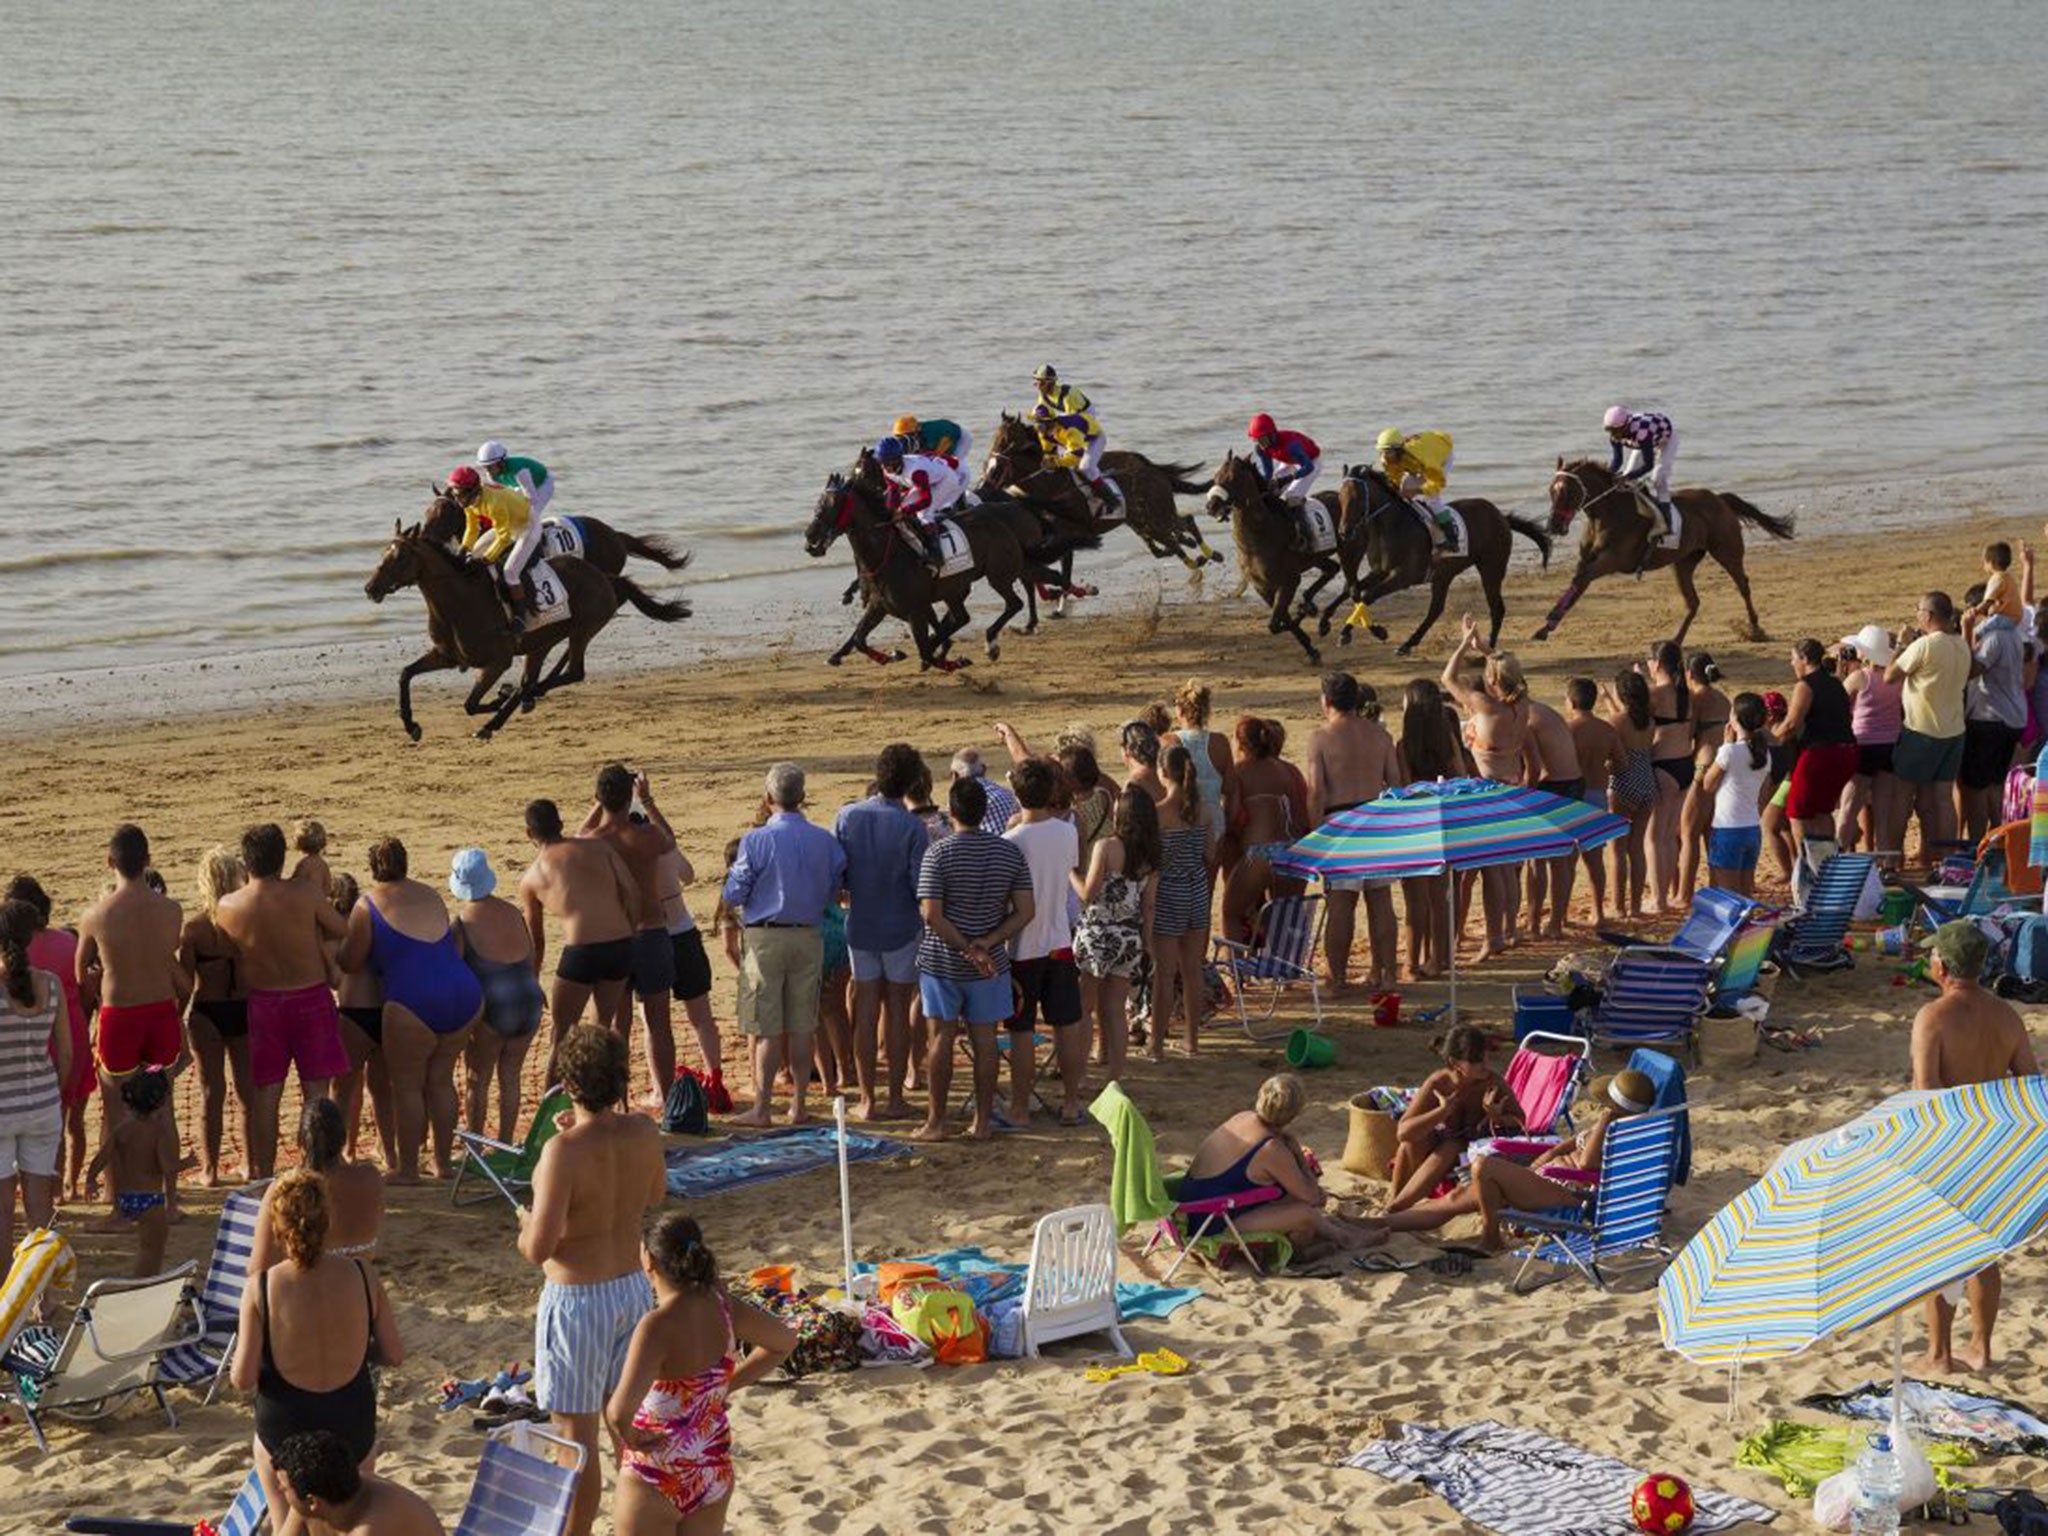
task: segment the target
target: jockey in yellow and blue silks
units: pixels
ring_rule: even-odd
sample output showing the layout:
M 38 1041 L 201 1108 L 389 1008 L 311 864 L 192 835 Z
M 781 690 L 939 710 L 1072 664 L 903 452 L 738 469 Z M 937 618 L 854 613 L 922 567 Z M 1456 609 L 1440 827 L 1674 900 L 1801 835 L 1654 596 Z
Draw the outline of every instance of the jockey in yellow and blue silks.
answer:
M 1105 443 L 1102 429 L 1087 396 L 1074 386 L 1061 383 L 1051 364 L 1041 366 L 1034 375 L 1037 399 L 1029 415 L 1048 463 L 1072 471 L 1096 504 L 1097 513 L 1105 517 L 1121 515 L 1122 490 L 1099 470 Z
M 1383 472 L 1399 494 L 1418 509 L 1435 545 L 1453 554 L 1459 551 L 1456 521 L 1441 499 L 1453 461 L 1453 441 L 1447 433 L 1431 430 L 1408 434 L 1391 427 L 1381 433 L 1376 444 Z

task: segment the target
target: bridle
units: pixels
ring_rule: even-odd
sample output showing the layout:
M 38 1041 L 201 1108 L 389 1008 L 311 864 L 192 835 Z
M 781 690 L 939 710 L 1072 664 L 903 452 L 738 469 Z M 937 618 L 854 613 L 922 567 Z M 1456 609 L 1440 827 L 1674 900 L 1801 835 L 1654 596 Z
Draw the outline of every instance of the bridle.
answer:
M 1591 516 L 1591 509 L 1601 501 L 1625 490 L 1625 482 L 1617 481 L 1598 493 L 1590 492 L 1583 477 L 1575 471 L 1560 467 L 1554 474 L 1550 483 L 1552 525 L 1560 529 L 1568 527 L 1573 517 L 1581 513 Z M 1557 513 L 1557 494 L 1560 484 L 1567 481 L 1578 488 L 1581 500 L 1576 507 L 1569 508 L 1560 522 Z

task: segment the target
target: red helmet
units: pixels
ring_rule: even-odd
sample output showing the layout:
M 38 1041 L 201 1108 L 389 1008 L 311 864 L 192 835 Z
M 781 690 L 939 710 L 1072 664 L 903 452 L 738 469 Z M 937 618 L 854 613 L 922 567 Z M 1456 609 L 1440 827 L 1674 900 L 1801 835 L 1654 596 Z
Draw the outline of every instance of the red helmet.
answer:
M 1275 422 L 1269 414 L 1261 412 L 1253 417 L 1248 426 L 1248 437 L 1254 441 L 1259 441 L 1276 434 L 1277 430 Z
M 451 490 L 465 491 L 479 489 L 481 482 L 477 469 L 468 464 L 461 464 L 454 468 L 448 476 L 448 485 Z

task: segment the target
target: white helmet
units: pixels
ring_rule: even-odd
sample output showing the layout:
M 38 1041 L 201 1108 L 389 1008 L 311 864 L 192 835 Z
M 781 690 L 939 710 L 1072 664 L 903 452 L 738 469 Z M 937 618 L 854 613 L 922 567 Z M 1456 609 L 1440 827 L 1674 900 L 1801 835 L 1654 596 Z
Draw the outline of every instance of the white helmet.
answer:
M 481 465 L 487 467 L 500 463 L 509 455 L 506 445 L 497 440 L 488 440 L 481 445 L 477 452 L 477 462 Z

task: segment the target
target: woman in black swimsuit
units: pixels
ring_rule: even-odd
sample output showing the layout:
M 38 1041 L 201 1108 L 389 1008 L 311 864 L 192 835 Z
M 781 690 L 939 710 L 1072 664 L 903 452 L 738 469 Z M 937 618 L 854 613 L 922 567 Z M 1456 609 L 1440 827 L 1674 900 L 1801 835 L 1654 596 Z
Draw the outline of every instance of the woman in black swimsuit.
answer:
M 1694 778 L 1682 806 L 1679 895 L 1687 901 L 1696 887 L 1713 817 L 1713 797 L 1702 793 L 1699 777 L 1710 766 L 1724 741 L 1732 709 L 1728 697 L 1716 685 L 1723 674 L 1707 652 L 1697 652 L 1687 659 L 1686 669 L 1692 730 Z
M 1687 897 L 1678 890 L 1680 823 L 1684 799 L 1694 779 L 1694 741 L 1691 720 L 1691 698 L 1685 684 L 1683 653 L 1677 644 L 1667 641 L 1654 646 L 1645 673 L 1649 685 L 1653 734 L 1651 753 L 1657 788 L 1648 839 L 1651 912 L 1661 915 L 1685 904 Z
M 238 973 L 238 950 L 217 928 L 213 919 L 220 898 L 247 882 L 239 855 L 224 846 L 215 846 L 201 858 L 197 876 L 202 908 L 185 922 L 180 938 L 179 964 L 197 978 L 186 1023 L 198 1066 L 202 1100 L 201 1170 L 209 1188 L 226 1183 L 220 1168 L 229 1070 L 242 1114 L 242 1145 L 248 1146 L 248 1112 L 253 1093 L 247 1037 L 246 995 Z
M 272 1236 L 285 1257 L 274 1266 L 252 1275 L 244 1294 L 231 1381 L 237 1389 L 255 1392 L 255 1460 L 270 1506 L 273 1530 L 292 1528 L 272 1459 L 276 1447 L 293 1434 L 325 1429 L 343 1438 L 366 1472 L 373 1471 L 378 1409 L 371 1366 L 395 1367 L 404 1361 L 403 1343 L 379 1281 L 363 1261 L 324 1252 L 328 1220 L 326 1184 L 320 1175 L 302 1168 L 280 1176 L 270 1194 Z

